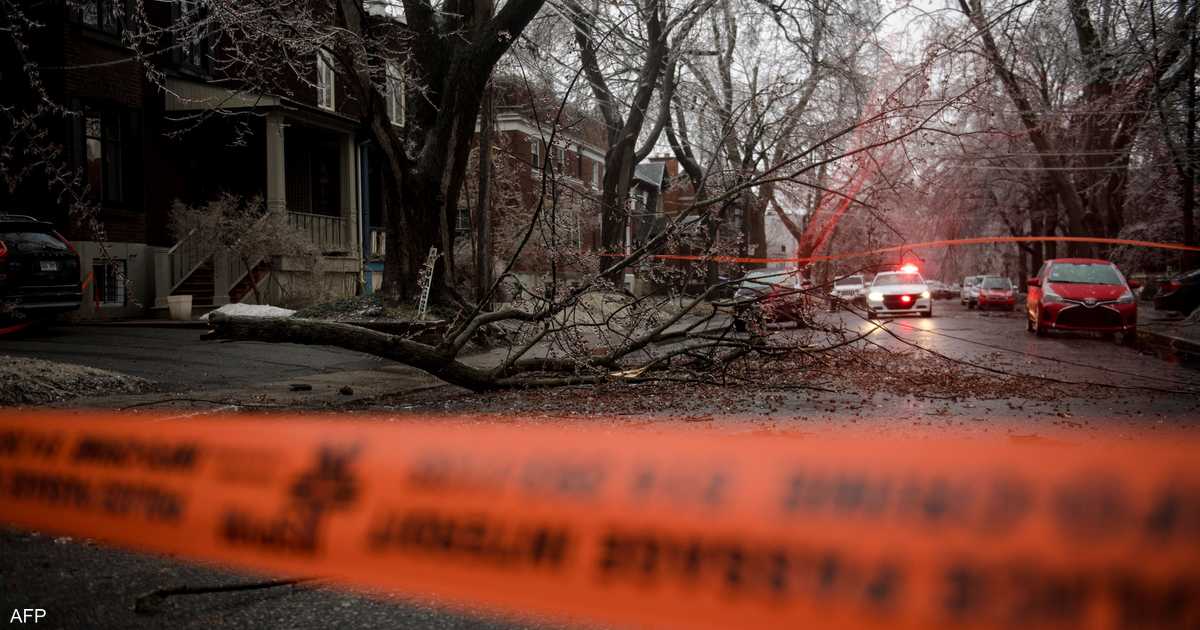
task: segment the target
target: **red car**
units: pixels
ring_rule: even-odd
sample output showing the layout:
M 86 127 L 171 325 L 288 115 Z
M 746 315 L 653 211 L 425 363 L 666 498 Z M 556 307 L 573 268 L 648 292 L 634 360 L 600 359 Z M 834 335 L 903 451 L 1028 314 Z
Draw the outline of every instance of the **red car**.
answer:
M 1011 311 L 1015 308 L 1016 294 L 1014 289 L 1008 278 L 999 276 L 983 276 L 978 289 L 977 307 L 981 310 L 992 309 L 1002 309 Z
M 1132 289 L 1137 288 L 1138 283 L 1126 280 L 1114 264 L 1106 260 L 1078 258 L 1046 260 L 1036 276 L 1028 280 L 1027 315 L 1027 329 L 1041 336 L 1052 330 L 1101 332 L 1105 334 L 1122 333 L 1122 341 L 1132 343 L 1136 337 L 1137 303 Z

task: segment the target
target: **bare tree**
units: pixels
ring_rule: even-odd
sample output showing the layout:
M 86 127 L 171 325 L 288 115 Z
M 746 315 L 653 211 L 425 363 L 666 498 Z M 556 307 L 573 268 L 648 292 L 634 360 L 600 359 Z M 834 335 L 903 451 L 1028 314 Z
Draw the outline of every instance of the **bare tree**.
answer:
M 1121 230 L 1132 147 L 1155 101 L 1186 79 L 1180 60 L 1188 53 L 1197 8 L 1194 3 L 1178 3 L 1172 13 L 1161 14 L 1155 4 L 1134 6 L 1117 3 L 1090 4 L 1084 0 L 1069 0 L 1065 6 L 1051 5 L 1058 18 L 1069 20 L 1079 54 L 1074 60 L 1078 84 L 1068 88 L 1075 98 L 1069 119 L 1070 136 L 1078 139 L 1073 147 L 1056 140 L 1050 131 L 1059 121 L 1038 108 L 1028 89 L 1039 84 L 1026 75 L 1025 69 L 1041 70 L 1036 55 L 1031 64 L 1020 51 L 1017 37 L 1012 37 L 1035 12 L 1017 4 L 996 16 L 989 16 L 981 0 L 959 0 L 959 6 L 978 36 L 982 52 L 1010 98 L 1040 162 L 1065 211 L 1068 233 L 1075 236 L 1096 235 L 1114 236 Z M 1160 35 L 1152 42 L 1145 41 L 1153 26 Z M 1092 248 L 1072 243 L 1071 249 L 1080 253 Z M 1008 47 L 1002 47 L 998 28 Z

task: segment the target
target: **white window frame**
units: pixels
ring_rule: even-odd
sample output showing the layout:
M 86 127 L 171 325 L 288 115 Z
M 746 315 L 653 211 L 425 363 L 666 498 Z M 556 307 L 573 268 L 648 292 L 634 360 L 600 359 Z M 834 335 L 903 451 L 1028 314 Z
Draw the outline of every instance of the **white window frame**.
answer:
M 540 139 L 534 137 L 530 137 L 530 142 L 533 167 L 535 169 L 539 169 L 542 167 L 541 152 L 541 145 L 542 143 Z
M 598 161 L 592 161 L 592 187 L 598 190 L 602 188 L 601 163 Z
M 401 127 L 405 125 L 406 108 L 404 82 L 399 64 L 395 61 L 390 60 L 385 63 L 385 90 L 384 94 L 387 105 L 387 112 L 392 124 Z
M 331 55 L 326 50 L 319 50 L 316 63 L 317 77 L 317 104 L 320 108 L 332 111 L 336 109 L 336 76 Z
M 551 147 L 551 151 L 552 163 L 556 174 L 564 175 L 565 173 L 566 152 L 564 147 L 556 145 Z

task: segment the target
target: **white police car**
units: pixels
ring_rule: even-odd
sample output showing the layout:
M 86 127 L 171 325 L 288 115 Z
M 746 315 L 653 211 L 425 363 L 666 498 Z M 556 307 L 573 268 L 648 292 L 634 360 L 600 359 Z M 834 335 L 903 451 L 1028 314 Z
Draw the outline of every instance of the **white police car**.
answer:
M 932 304 L 932 296 L 928 286 L 915 266 L 907 265 L 896 271 L 884 272 L 877 274 L 869 288 L 867 298 L 867 318 L 874 318 L 884 315 L 919 315 L 923 317 L 931 317 L 933 313 Z

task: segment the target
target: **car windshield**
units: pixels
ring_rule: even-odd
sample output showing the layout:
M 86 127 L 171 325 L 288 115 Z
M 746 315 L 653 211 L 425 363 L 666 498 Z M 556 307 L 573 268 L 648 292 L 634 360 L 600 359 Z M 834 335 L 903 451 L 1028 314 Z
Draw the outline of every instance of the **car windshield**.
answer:
M 835 280 L 834 286 L 840 287 L 847 286 L 861 286 L 863 282 L 862 278 L 855 276 L 856 277 L 851 277 L 839 279 Z
M 784 283 L 789 277 L 789 272 L 777 270 L 766 270 L 749 273 L 745 276 L 741 283 L 741 287 L 770 287 L 774 285 Z
M 1113 266 L 1109 264 L 1091 263 L 1056 263 L 1051 266 L 1047 281 L 1057 283 L 1092 284 L 1105 284 L 1109 285 L 1122 284 L 1122 279 Z
M 892 274 L 881 274 L 874 279 L 874 286 L 902 285 L 915 284 L 922 284 L 923 282 L 919 274 L 913 273 L 894 273 Z
M 984 278 L 982 285 L 984 289 L 991 289 L 1008 290 L 1012 288 L 1011 282 L 1007 278 L 995 277 Z
M 68 248 L 66 244 L 51 234 L 43 232 L 29 231 L 0 232 L 0 239 L 10 248 L 23 252 L 60 251 L 66 251 Z

